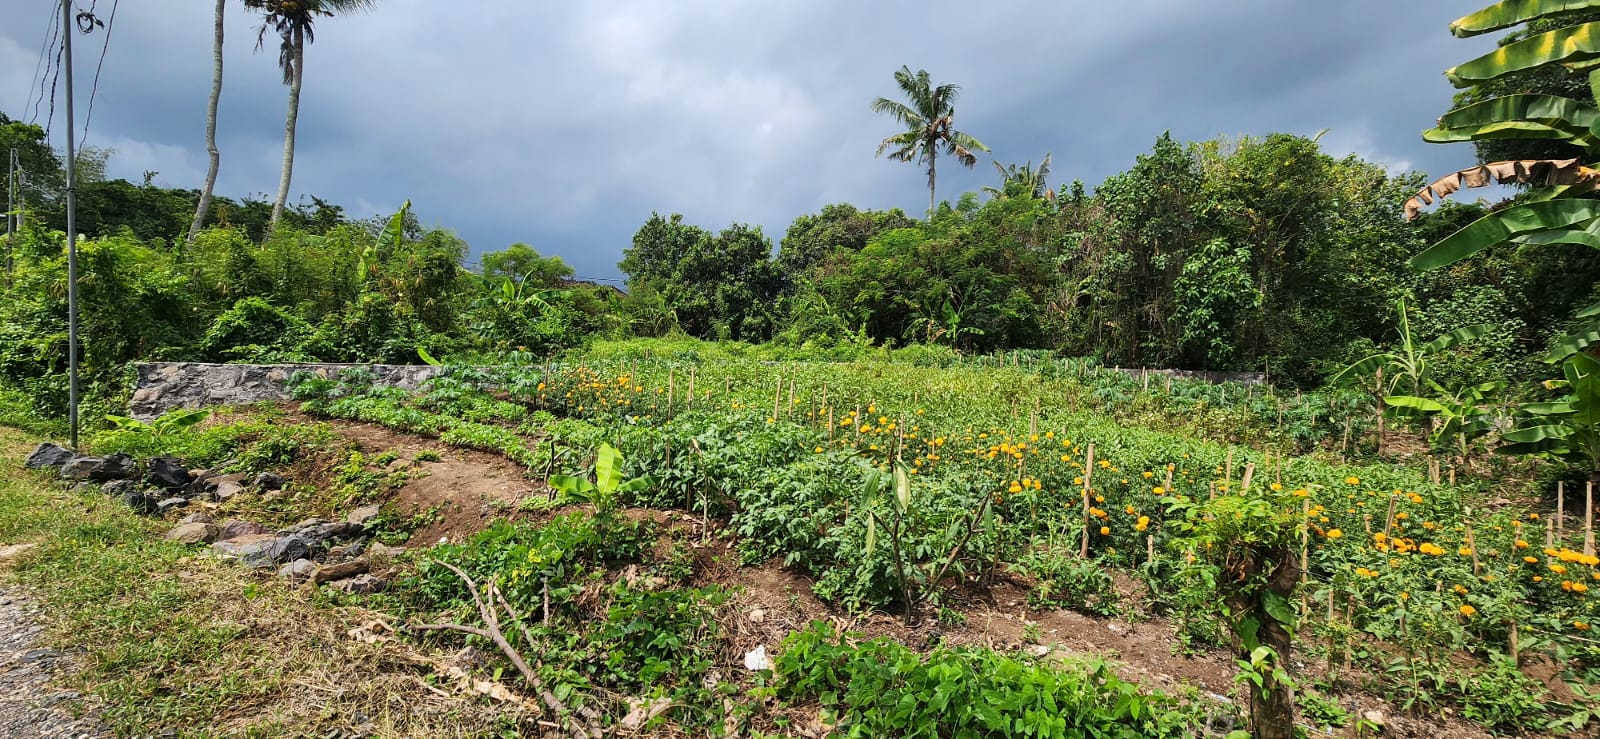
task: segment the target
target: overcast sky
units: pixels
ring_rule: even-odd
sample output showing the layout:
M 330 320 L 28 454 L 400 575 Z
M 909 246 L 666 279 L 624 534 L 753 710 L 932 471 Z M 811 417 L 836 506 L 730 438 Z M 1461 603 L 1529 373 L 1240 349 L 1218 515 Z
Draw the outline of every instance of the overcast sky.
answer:
M 895 125 L 867 108 L 875 96 L 896 94 L 891 72 L 905 64 L 962 87 L 956 126 L 987 142 L 999 162 L 1021 162 L 1054 153 L 1052 185 L 1078 178 L 1091 186 L 1128 166 L 1166 129 L 1182 140 L 1331 129 L 1322 141 L 1331 154 L 1355 153 L 1396 170 L 1448 171 L 1474 163 L 1470 145 L 1425 145 L 1418 133 L 1449 107 L 1452 92 L 1441 70 L 1493 48 L 1493 38 L 1454 40 L 1446 24 L 1487 2 L 1352 0 L 950 2 L 623 0 L 601 3 L 385 0 L 375 12 L 322 20 L 308 52 L 292 199 L 311 193 L 343 205 L 355 218 L 391 211 L 409 197 L 424 223 L 454 229 L 479 253 L 522 241 L 568 260 L 584 277 L 616 277 L 621 251 L 653 209 L 716 230 L 734 221 L 759 224 L 776 243 L 793 217 L 838 201 L 920 215 L 926 207 L 925 177 L 912 165 L 874 158 L 874 149 Z M 195 0 L 138 0 L 117 11 L 87 142 L 116 149 L 109 175 L 138 182 L 151 169 L 158 184 L 198 189 L 206 168 L 202 126 L 211 73 L 212 3 Z M 254 52 L 258 19 L 230 0 L 224 89 L 218 133 L 223 159 L 217 192 L 235 197 L 276 192 L 286 98 L 273 44 Z M 57 0 L 0 0 L 0 111 L 29 120 L 39 58 Z M 75 38 L 80 128 L 104 32 Z M 992 183 L 997 177 L 986 155 L 972 172 L 941 167 L 940 199 Z M 106 17 L 115 0 L 76 0 Z M 59 104 L 52 139 L 62 142 Z

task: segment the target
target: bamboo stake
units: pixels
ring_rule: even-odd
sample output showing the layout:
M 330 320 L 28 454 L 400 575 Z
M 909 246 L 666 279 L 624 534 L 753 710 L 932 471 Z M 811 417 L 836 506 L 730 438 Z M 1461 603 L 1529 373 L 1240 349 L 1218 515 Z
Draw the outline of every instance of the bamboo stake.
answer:
M 1255 468 L 1254 463 L 1247 463 L 1245 467 L 1241 484 L 1241 492 L 1249 491 L 1251 485 Z
M 1231 486 L 1232 473 L 1234 460 L 1232 447 L 1227 448 L 1224 484 Z
M 828 439 L 830 443 L 834 440 L 834 430 L 835 426 L 834 421 L 834 413 L 832 407 L 827 407 L 827 419 Z
M 1564 481 L 1558 481 L 1558 502 L 1557 513 L 1555 523 L 1557 533 L 1564 534 Z
M 686 399 L 686 407 L 692 407 L 695 399 L 695 390 L 696 368 L 691 365 L 690 370 L 688 386 L 688 395 Z
M 1480 565 L 1472 526 L 1470 522 L 1465 523 L 1465 542 L 1470 554 L 1472 561 L 1474 576 L 1480 574 Z
M 1152 563 L 1155 557 L 1154 542 L 1153 544 L 1154 539 L 1153 535 L 1147 535 L 1147 564 Z
M 1310 519 L 1310 499 L 1302 499 L 1302 519 L 1304 523 L 1301 528 L 1301 555 L 1300 559 L 1301 579 L 1302 587 L 1308 582 L 1308 575 L 1309 569 L 1308 562 Z M 1330 591 L 1330 614 L 1331 612 L 1331 589 Z
M 1584 555 L 1593 557 L 1595 553 L 1595 547 L 1593 529 L 1593 501 L 1594 483 L 1590 480 L 1586 485 L 1585 527 L 1584 540 Z
M 1510 625 L 1508 639 L 1508 653 L 1510 658 L 1515 666 L 1520 666 L 1519 644 L 1518 633 L 1518 621 L 1514 618 L 1510 620 Z
M 1547 549 L 1554 548 L 1556 537 L 1555 525 L 1551 521 L 1547 519 L 1546 526 L 1545 548 Z
M 778 380 L 774 398 L 774 402 L 772 418 L 775 422 L 780 416 L 780 412 L 782 400 L 782 393 L 784 385 L 784 378 L 780 375 Z
M 1087 446 L 1085 461 L 1082 494 L 1082 508 L 1083 528 L 1080 551 L 1080 557 L 1087 558 L 1089 549 L 1090 515 L 1090 509 L 1092 474 L 1094 462 L 1095 447 L 1092 443 Z
M 796 391 L 794 378 L 792 376 L 789 380 L 789 403 L 787 415 L 788 418 L 792 419 L 795 403 L 795 395 Z
M 1456 470 L 1452 465 L 1448 472 L 1448 482 L 1450 486 L 1455 486 L 1456 482 Z
M 673 405 L 675 397 L 675 369 L 669 371 L 669 385 L 667 395 L 667 416 L 670 421 L 673 411 Z
M 1173 476 L 1173 464 L 1169 463 L 1165 472 L 1163 491 L 1168 494 L 1172 494 Z
M 1389 501 L 1384 528 L 1384 532 L 1386 539 L 1391 535 L 1394 519 L 1396 503 L 1396 498 L 1391 492 Z

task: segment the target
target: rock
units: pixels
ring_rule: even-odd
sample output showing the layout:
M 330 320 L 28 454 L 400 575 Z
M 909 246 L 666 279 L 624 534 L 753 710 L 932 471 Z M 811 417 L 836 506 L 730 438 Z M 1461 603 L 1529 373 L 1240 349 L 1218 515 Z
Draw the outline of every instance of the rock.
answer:
M 65 479 L 98 482 L 134 478 L 135 464 L 131 457 L 118 453 L 103 458 L 82 456 L 71 458 L 62 465 L 60 475 Z
M 217 541 L 212 546 L 212 551 L 224 559 L 235 561 L 242 565 L 250 567 L 260 567 L 269 566 L 273 563 L 268 553 L 279 538 L 268 534 L 249 534 Z
M 222 525 L 218 538 L 219 541 L 225 541 L 241 537 L 266 535 L 272 533 L 269 529 L 257 523 L 239 520 L 229 520 Z
M 101 465 L 104 460 L 98 457 L 80 457 L 74 456 L 62 464 L 60 474 L 63 479 L 76 480 L 87 480 L 93 471 Z
M 71 451 L 53 443 L 45 442 L 38 445 L 28 456 L 24 462 L 26 468 L 33 469 L 47 469 L 60 468 L 75 456 Z
M 341 539 L 346 539 L 359 536 L 363 533 L 363 528 L 359 525 L 343 522 L 325 524 L 303 531 L 302 535 L 320 541 L 329 541 Z
M 369 564 L 365 559 L 356 559 L 350 561 L 319 567 L 312 576 L 314 582 L 321 583 L 341 580 L 368 572 Z
M 303 538 L 296 536 L 278 537 L 269 548 L 267 552 L 268 559 L 276 563 L 286 563 L 298 559 L 307 558 L 311 555 L 312 543 Z
M 164 538 L 170 541 L 175 541 L 185 544 L 194 544 L 209 543 L 214 542 L 220 530 L 213 523 L 199 522 L 192 522 L 179 525 L 167 533 Z
M 391 546 L 375 541 L 368 548 L 368 552 L 371 556 L 378 557 L 396 558 L 405 554 L 407 548 L 403 547 Z
M 1363 718 L 1367 721 L 1372 723 L 1379 727 L 1385 726 L 1385 716 L 1381 711 L 1373 710 L 1369 710 L 1363 713 Z
M 256 476 L 253 482 L 253 487 L 265 491 L 282 489 L 286 481 L 282 476 L 275 473 L 267 472 L 263 472 Z
M 212 489 L 211 494 L 214 500 L 218 502 L 226 502 L 241 493 L 244 489 L 241 483 L 234 481 L 222 481 L 217 484 L 215 488 Z
M 327 561 L 332 562 L 354 559 L 365 553 L 366 549 L 364 543 L 360 541 L 355 542 L 347 545 L 336 546 L 329 549 L 327 557 Z
M 100 486 L 100 491 L 110 497 L 122 497 L 131 492 L 140 492 L 142 489 L 139 483 L 133 480 L 115 480 L 117 481 L 106 482 Z
M 122 502 L 135 512 L 141 515 L 149 515 L 155 513 L 158 509 L 158 499 L 141 491 L 130 491 L 123 494 L 121 498 Z
M 388 464 L 385 469 L 386 472 L 392 474 L 408 468 L 413 465 L 409 460 L 399 459 L 395 459 Z
M 757 607 L 753 609 L 747 614 L 747 618 L 753 623 L 763 623 L 767 615 L 765 609 Z
M 216 523 L 213 517 L 203 511 L 199 511 L 188 515 L 178 521 L 179 525 L 195 523 L 212 524 Z
M 152 485 L 167 490 L 181 490 L 193 481 L 193 477 L 186 467 L 179 463 L 178 459 L 168 456 L 160 456 L 151 459 L 147 466 L 146 481 Z
M 377 505 L 371 505 L 358 508 L 347 515 L 345 521 L 349 523 L 364 527 L 370 524 L 380 516 L 381 512 L 381 506 Z
M 164 514 L 174 509 L 188 505 L 189 500 L 181 497 L 173 497 L 160 500 L 157 503 L 157 513 Z
M 279 576 L 294 580 L 303 580 L 314 575 L 318 570 L 316 563 L 308 559 L 301 558 L 284 565 L 278 571 Z
M 360 574 L 353 577 L 336 581 L 329 583 L 329 587 L 351 594 L 362 595 L 374 593 L 383 590 L 386 585 L 384 581 L 369 574 Z

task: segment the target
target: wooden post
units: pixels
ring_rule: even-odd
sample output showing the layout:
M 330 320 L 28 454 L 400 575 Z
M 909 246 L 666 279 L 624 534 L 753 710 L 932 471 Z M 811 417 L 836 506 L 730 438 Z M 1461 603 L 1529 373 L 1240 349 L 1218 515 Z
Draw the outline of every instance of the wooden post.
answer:
M 834 430 L 835 426 L 834 421 L 834 415 L 832 407 L 827 407 L 827 419 L 828 439 L 830 443 L 834 440 Z
M 1231 479 L 1233 468 L 1233 450 L 1231 446 L 1227 450 L 1226 456 L 1224 484 L 1231 486 Z
M 1154 538 L 1153 535 L 1147 535 L 1147 564 L 1153 562 L 1154 558 L 1154 546 L 1153 542 Z
M 779 374 L 775 394 L 772 418 L 775 422 L 780 416 L 780 412 L 782 401 L 782 393 L 784 385 L 784 378 Z
M 1450 486 L 1455 486 L 1456 482 L 1456 470 L 1453 466 L 1449 469 L 1448 476 L 1448 482 Z
M 1585 528 L 1584 537 L 1584 555 L 1593 557 L 1595 553 L 1595 547 L 1593 529 L 1593 500 L 1594 484 L 1591 480 L 1586 486 Z
M 1556 532 L 1554 523 L 1548 519 L 1546 521 L 1546 527 L 1545 548 L 1547 549 L 1554 548 L 1556 539 Z
M 1253 462 L 1246 464 L 1241 483 L 1241 492 L 1248 491 L 1251 485 L 1255 467 Z
M 1302 499 L 1302 514 L 1303 520 L 1301 542 L 1301 582 L 1303 586 L 1307 581 L 1309 569 L 1308 562 L 1310 520 L 1310 499 Z M 1330 596 L 1330 614 L 1331 612 L 1331 594 Z
M 1372 532 L 1371 519 L 1371 514 L 1363 514 L 1363 520 L 1364 526 L 1366 533 L 1370 536 Z
M 1465 525 L 1465 543 L 1470 553 L 1474 576 L 1480 574 L 1480 565 L 1472 525 L 1469 520 Z
M 691 365 L 690 370 L 688 386 L 688 395 L 686 401 L 686 407 L 692 407 L 695 399 L 695 389 L 696 367 Z
M 1564 481 L 1558 481 L 1558 501 L 1557 514 L 1555 520 L 1555 525 L 1557 533 L 1564 534 Z
M 675 369 L 669 371 L 669 385 L 667 395 L 667 415 L 669 420 L 671 419 L 673 410 L 673 404 L 675 397 Z
M 1090 513 L 1092 474 L 1094 463 L 1095 446 L 1091 443 L 1087 446 L 1085 459 L 1082 492 L 1082 503 L 1083 531 L 1079 556 L 1087 558 L 1089 549 L 1091 518 Z
M 1169 463 L 1166 470 L 1163 488 L 1163 491 L 1168 494 L 1173 494 L 1172 488 L 1173 482 L 1173 464 Z

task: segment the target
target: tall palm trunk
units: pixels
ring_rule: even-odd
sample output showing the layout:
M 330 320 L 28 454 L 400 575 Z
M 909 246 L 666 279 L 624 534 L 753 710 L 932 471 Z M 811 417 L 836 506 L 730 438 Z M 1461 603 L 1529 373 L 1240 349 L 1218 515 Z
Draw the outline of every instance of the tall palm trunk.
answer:
M 936 206 L 935 186 L 936 182 L 936 161 L 937 153 L 936 148 L 937 142 L 931 142 L 928 148 L 928 167 L 930 195 L 930 203 L 928 211 L 928 218 L 931 220 L 933 218 Z
M 293 32 L 293 73 L 289 88 L 288 109 L 286 117 L 285 138 L 281 178 L 269 225 L 275 229 L 281 219 L 288 196 L 292 175 L 299 100 L 303 82 L 304 60 L 304 35 L 303 28 L 297 26 Z
M 218 107 L 222 87 L 223 73 L 224 14 L 227 0 L 217 0 L 215 7 L 213 78 L 208 104 L 206 128 L 206 145 L 209 157 L 209 166 L 204 185 L 187 237 L 189 243 L 193 242 L 202 226 L 213 199 L 213 192 L 220 165 L 220 154 L 216 142 L 216 127 Z

